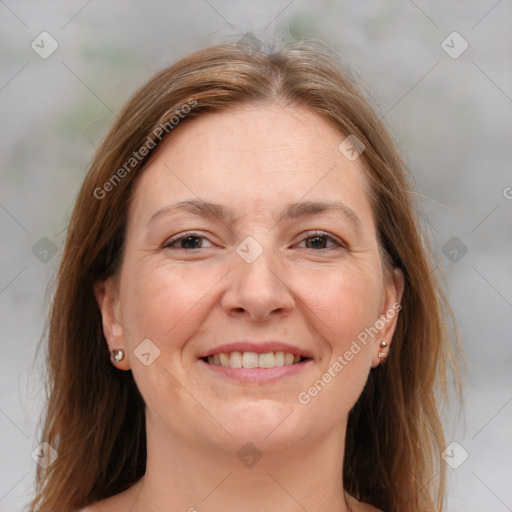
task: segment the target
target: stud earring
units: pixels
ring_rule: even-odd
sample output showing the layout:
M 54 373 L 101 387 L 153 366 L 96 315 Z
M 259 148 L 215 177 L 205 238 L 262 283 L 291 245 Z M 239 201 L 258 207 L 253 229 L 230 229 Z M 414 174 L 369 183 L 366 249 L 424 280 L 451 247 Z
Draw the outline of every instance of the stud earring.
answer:
M 117 363 L 123 360 L 125 356 L 124 350 L 122 349 L 113 349 L 111 353 L 112 360 Z
M 388 355 L 388 353 L 382 350 L 384 349 L 388 346 L 387 342 L 385 340 L 381 340 L 379 345 L 381 350 L 380 352 L 379 350 L 378 356 L 382 361 L 382 363 L 384 363 Z

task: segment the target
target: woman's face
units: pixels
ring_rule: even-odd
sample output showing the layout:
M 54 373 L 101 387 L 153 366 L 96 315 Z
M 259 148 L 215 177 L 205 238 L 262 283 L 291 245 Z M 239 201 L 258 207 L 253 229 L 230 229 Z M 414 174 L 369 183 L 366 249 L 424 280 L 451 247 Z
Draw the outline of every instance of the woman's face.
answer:
M 396 322 L 396 302 L 400 300 L 403 283 L 400 274 L 386 276 L 383 270 L 361 159 L 350 160 L 337 148 L 346 137 L 315 113 L 302 107 L 248 106 L 206 115 L 178 128 L 136 182 L 130 206 L 123 263 L 118 276 L 96 286 L 109 348 L 125 348 L 126 360 L 116 364 L 120 369 L 131 369 L 146 404 L 148 430 L 211 449 L 223 448 L 235 453 L 248 441 L 263 451 L 318 443 L 334 432 L 343 433 L 347 415 L 363 389 L 371 367 L 379 364 L 379 341 L 385 337 L 389 344 Z

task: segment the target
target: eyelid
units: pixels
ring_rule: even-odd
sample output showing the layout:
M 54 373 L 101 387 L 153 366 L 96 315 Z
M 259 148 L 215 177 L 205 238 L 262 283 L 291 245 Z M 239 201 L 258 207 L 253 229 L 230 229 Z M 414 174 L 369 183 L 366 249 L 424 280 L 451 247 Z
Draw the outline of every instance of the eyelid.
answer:
M 303 233 L 299 242 L 300 243 L 310 238 L 317 236 L 323 237 L 331 241 L 340 248 L 348 249 L 347 244 L 337 237 L 329 233 L 319 230 L 311 230 Z M 316 251 L 323 251 L 328 250 L 334 248 L 328 248 L 326 249 L 320 249 Z

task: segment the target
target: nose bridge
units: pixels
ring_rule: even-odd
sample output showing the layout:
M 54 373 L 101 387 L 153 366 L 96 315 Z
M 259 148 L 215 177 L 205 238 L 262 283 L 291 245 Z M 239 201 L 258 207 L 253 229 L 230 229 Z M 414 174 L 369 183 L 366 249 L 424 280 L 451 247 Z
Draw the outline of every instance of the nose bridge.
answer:
M 253 285 L 258 285 L 265 286 L 278 284 L 273 281 L 281 282 L 278 278 L 281 266 L 279 263 L 279 257 L 273 247 L 272 240 L 272 235 L 267 233 L 266 235 L 257 235 L 259 240 L 252 236 L 248 236 L 237 246 L 236 251 L 238 257 L 235 266 L 240 279 Z
M 262 318 L 276 310 L 289 311 L 293 306 L 293 301 L 284 276 L 284 267 L 279 260 L 279 255 L 271 246 L 271 236 L 259 236 L 259 241 L 254 236 L 248 236 L 238 244 L 234 258 L 229 289 L 226 292 L 224 299 L 224 307 L 231 312 L 244 310 L 252 317 Z

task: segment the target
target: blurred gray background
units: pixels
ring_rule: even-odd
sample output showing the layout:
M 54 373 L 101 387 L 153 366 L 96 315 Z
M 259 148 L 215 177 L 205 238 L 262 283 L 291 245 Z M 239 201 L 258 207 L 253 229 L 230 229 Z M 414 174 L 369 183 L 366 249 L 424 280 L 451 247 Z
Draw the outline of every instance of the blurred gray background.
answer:
M 35 468 L 31 453 L 40 443 L 39 418 L 44 397 L 41 360 L 34 356 L 48 311 L 48 289 L 56 271 L 73 202 L 95 150 L 118 111 L 132 93 L 156 71 L 197 48 L 251 32 L 266 40 L 312 36 L 323 40 L 335 48 L 372 91 L 380 111 L 416 176 L 419 197 L 430 224 L 429 232 L 447 275 L 448 291 L 463 335 L 469 361 L 463 415 L 454 402 L 446 413 L 448 449 L 445 454 L 449 478 L 448 512 L 512 511 L 512 336 L 512 171 L 512 2 L 508 0 L 464 0 L 447 2 L 415 0 L 349 2 L 284 0 L 258 2 L 219 0 L 124 2 L 89 0 L 50 2 L 0 0 L 0 39 L 1 57 L 0 94 L 1 143 L 0 216 L 1 235 L 0 264 L 0 511 L 22 511 L 31 497 Z

